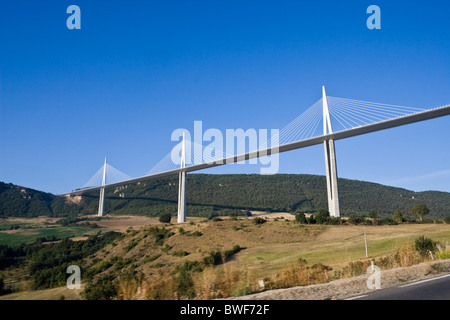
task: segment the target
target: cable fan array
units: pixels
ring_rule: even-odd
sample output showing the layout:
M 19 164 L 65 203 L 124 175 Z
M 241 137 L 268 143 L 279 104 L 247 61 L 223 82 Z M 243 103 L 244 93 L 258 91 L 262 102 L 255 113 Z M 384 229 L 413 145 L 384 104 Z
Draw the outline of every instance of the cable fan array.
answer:
M 106 164 L 106 180 L 105 184 L 109 184 L 128 180 L 132 179 L 132 178 L 119 170 L 108 164 Z M 101 186 L 103 177 L 104 165 L 89 179 L 89 181 L 82 187 L 85 188 L 90 187 Z
M 226 153 L 222 150 L 209 146 L 205 146 L 196 142 L 190 140 L 186 140 L 186 166 L 189 166 L 195 164 L 209 163 L 225 159 L 233 156 Z M 144 175 L 146 176 L 158 173 L 170 171 L 175 170 L 180 168 L 181 156 L 182 140 L 163 158 L 150 170 Z
M 333 129 L 333 132 L 338 132 L 410 115 L 428 110 L 423 109 L 356 100 L 327 96 L 328 106 Z M 263 143 L 255 150 L 249 150 L 249 152 L 264 150 L 295 142 L 313 138 L 323 135 L 323 100 L 320 99 L 305 111 L 279 131 L 267 141 Z M 210 146 L 204 146 L 196 142 L 186 140 L 186 167 L 195 164 L 209 163 L 236 156 Z M 153 167 L 144 176 L 175 170 L 180 168 L 182 141 L 174 146 L 172 150 Z M 106 163 L 106 184 L 108 184 L 130 180 L 129 176 Z M 104 166 L 102 166 L 90 180 L 82 188 L 101 186 Z

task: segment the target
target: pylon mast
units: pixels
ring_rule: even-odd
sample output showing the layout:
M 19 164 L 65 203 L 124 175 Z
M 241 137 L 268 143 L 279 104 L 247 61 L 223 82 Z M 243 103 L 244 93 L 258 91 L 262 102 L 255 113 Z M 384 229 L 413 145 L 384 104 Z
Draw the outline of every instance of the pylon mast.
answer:
M 328 200 L 328 206 L 329 212 L 331 217 L 340 217 L 339 199 L 338 190 L 337 167 L 336 162 L 335 147 L 333 138 L 325 141 L 324 142 L 325 159 L 326 171 L 327 192 Z M 325 88 L 323 85 L 322 89 L 323 95 L 322 99 L 323 103 L 323 135 L 332 134 L 332 128 L 327 98 Z
M 100 190 L 99 203 L 98 216 L 101 217 L 104 215 L 104 204 L 105 200 L 104 196 L 105 192 L 105 188 L 103 187 Z M 105 186 L 106 182 L 106 173 L 107 163 L 107 159 L 105 156 L 105 160 L 103 170 L 102 186 L 104 186 Z
M 182 223 L 186 222 L 186 201 L 185 196 L 186 176 L 186 172 L 180 170 L 179 175 L 179 183 L 178 206 L 178 214 L 177 221 L 178 223 Z M 186 147 L 185 134 L 183 131 L 182 151 L 181 155 L 180 168 L 184 168 L 186 163 Z

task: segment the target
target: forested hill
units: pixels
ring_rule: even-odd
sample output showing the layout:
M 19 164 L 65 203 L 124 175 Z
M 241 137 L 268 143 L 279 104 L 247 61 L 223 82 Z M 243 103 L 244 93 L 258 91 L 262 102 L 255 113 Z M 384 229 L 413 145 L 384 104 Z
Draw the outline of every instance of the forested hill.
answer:
M 0 217 L 12 216 L 13 217 L 61 216 L 65 216 L 79 213 L 82 209 L 79 205 L 66 203 L 68 202 L 62 197 L 58 197 L 50 193 L 43 192 L 28 188 L 6 183 L 0 182 Z
M 256 175 L 233 174 L 223 175 L 201 174 L 187 174 L 187 190 L 188 216 L 209 216 L 213 213 L 223 213 L 231 209 L 274 211 L 298 211 L 313 212 L 327 207 L 326 185 L 325 176 L 288 174 L 268 175 Z M 450 215 L 450 193 L 433 191 L 415 192 L 368 182 L 344 179 L 339 179 L 339 186 L 341 210 L 344 216 L 352 213 L 361 214 L 374 210 L 381 216 L 390 216 L 396 208 L 407 211 L 416 204 L 426 204 L 431 210 L 429 217 L 440 218 Z M 175 214 L 177 209 L 178 177 L 165 178 L 117 188 L 107 189 L 105 206 L 107 214 L 134 214 L 156 216 L 165 211 Z M 98 192 L 83 196 L 82 201 L 77 204 L 71 203 L 62 197 L 12 185 L 0 183 L 0 216 L 30 216 L 44 215 L 61 216 L 79 213 L 90 214 L 96 213 L 98 205 Z

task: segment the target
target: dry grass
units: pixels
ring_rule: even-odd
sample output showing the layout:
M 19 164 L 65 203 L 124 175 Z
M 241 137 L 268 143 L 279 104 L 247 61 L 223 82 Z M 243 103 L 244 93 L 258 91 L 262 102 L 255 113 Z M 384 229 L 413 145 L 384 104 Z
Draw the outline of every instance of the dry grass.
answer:
M 68 300 L 81 300 L 81 293 L 84 289 L 84 286 L 82 284 L 81 289 L 73 289 L 71 290 L 66 287 L 61 287 L 49 289 L 37 290 L 29 290 L 0 296 L 0 300 L 59 300 L 63 299 Z
M 101 227 L 104 228 L 119 232 L 124 232 L 130 227 L 134 228 L 138 228 L 143 227 L 148 225 L 159 224 L 158 218 L 153 217 L 137 216 L 109 216 L 105 219 L 102 219 L 99 221 L 94 222 Z
M 197 219 L 195 224 L 182 224 L 183 232 L 179 231 L 180 225 L 174 225 L 167 228 L 175 234 L 164 242 L 171 248 L 168 252 L 184 250 L 190 254 L 183 258 L 174 257 L 163 253 L 160 248 L 148 247 L 153 239 L 144 239 L 131 251 L 126 255 L 135 255 L 137 251 L 149 254 L 162 253 L 157 259 L 139 266 L 137 270 L 147 276 L 139 285 L 130 283 L 131 293 L 123 289 L 120 294 L 122 298 L 135 297 L 139 288 L 141 296 L 152 299 L 184 299 L 189 298 L 178 293 L 178 274 L 174 271 L 176 266 L 187 260 L 192 261 L 201 261 L 210 251 L 228 249 L 238 243 L 243 249 L 233 259 L 219 266 L 204 268 L 202 272 L 191 272 L 192 284 L 196 299 L 209 299 L 239 296 L 263 290 L 326 283 L 332 280 L 358 276 L 365 272 L 370 265 L 372 260 L 383 269 L 415 265 L 429 258 L 419 256 L 411 244 L 416 237 L 422 234 L 444 244 L 450 242 L 450 225 L 409 225 L 366 227 L 358 226 L 300 226 L 292 222 L 280 221 L 273 221 L 260 225 L 253 224 L 250 220 L 243 219 L 235 221 L 203 222 Z M 363 232 L 365 228 L 367 233 L 370 257 L 365 259 Z M 195 231 L 202 232 L 200 237 L 191 236 Z M 264 288 L 259 286 L 263 279 Z M 134 237 L 140 237 L 139 232 Z
M 388 226 L 338 226 L 300 225 L 286 219 L 286 215 L 282 214 L 285 219 L 273 220 L 273 214 L 267 223 L 259 225 L 253 223 L 251 219 L 226 220 L 215 222 L 199 218 L 189 218 L 186 224 L 162 225 L 156 218 L 136 217 L 113 217 L 96 222 L 100 225 L 125 232 L 125 238 L 102 249 L 93 257 L 86 260 L 86 264 L 91 266 L 119 258 L 128 262 L 123 266 L 114 265 L 99 274 L 117 272 L 118 299 L 185 299 L 189 297 L 180 293 L 180 275 L 175 268 L 187 261 L 201 262 L 211 251 L 231 249 L 235 244 L 243 248 L 227 262 L 213 267 L 203 267 L 202 271 L 189 272 L 192 290 L 195 294 L 195 299 L 209 299 L 239 296 L 263 290 L 324 283 L 334 280 L 360 275 L 366 270 L 372 260 L 383 269 L 413 265 L 429 258 L 419 257 L 411 245 L 419 235 L 439 241 L 445 246 L 450 246 L 450 225 L 442 224 L 427 224 Z M 150 230 L 156 226 L 161 228 L 165 225 L 166 230 L 173 235 L 165 239 L 161 245 L 155 244 L 155 237 Z M 365 258 L 364 238 L 362 233 L 366 230 L 369 249 L 369 258 Z M 121 273 L 131 269 L 136 271 L 136 276 L 120 276 Z M 187 251 L 187 256 L 178 256 L 173 253 Z M 126 232 L 131 225 L 132 231 Z M 260 286 L 263 280 L 264 288 Z

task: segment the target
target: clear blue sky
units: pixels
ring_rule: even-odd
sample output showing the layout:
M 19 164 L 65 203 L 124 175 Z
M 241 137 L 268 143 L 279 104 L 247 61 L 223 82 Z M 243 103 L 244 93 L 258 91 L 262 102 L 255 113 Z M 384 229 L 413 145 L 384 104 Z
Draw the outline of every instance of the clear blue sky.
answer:
M 45 1 L 2 1 L 0 14 L 0 180 L 54 193 L 66 192 L 81 186 L 99 169 L 106 155 L 113 166 L 133 177 L 142 176 L 168 153 L 174 144 L 169 138 L 175 128 L 193 129 L 193 120 L 202 120 L 204 128 L 268 128 L 282 128 L 321 97 L 321 86 L 326 85 L 328 95 L 421 108 L 434 107 L 450 103 L 450 35 L 448 21 L 450 6 L 449 1 L 211 1 Z M 417 191 L 430 190 L 450 191 L 450 116 L 336 142 L 339 177 L 371 181 L 408 188 Z M 323 147 L 317 146 L 280 155 L 280 173 L 325 174 Z M 81 30 L 68 30 L 66 7 L 76 3 L 81 9 Z M 368 30 L 366 7 L 376 3 L 381 9 L 381 30 Z M 236 165 L 204 171 L 206 173 L 259 172 L 258 167 Z

